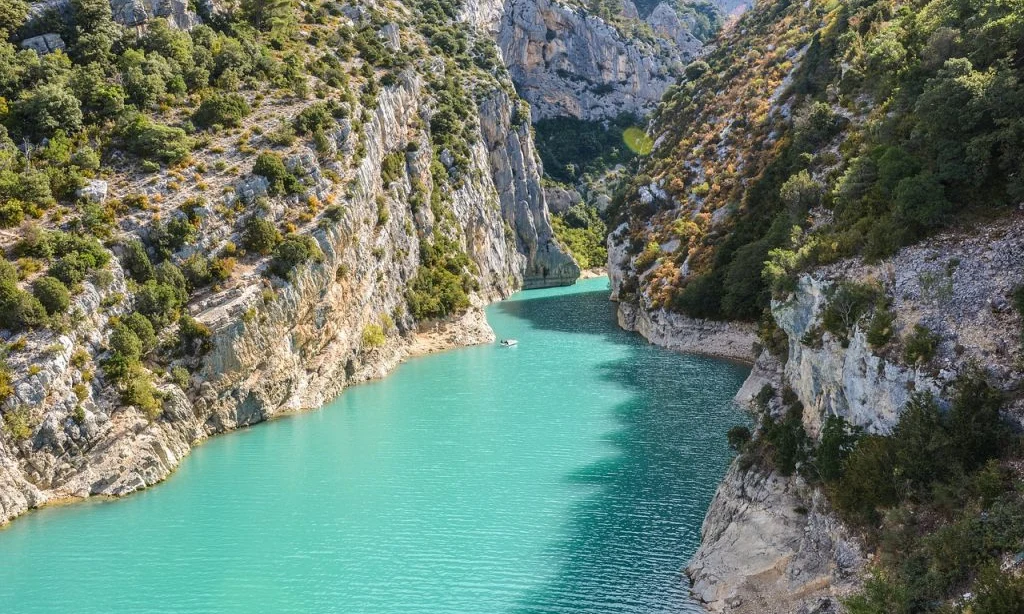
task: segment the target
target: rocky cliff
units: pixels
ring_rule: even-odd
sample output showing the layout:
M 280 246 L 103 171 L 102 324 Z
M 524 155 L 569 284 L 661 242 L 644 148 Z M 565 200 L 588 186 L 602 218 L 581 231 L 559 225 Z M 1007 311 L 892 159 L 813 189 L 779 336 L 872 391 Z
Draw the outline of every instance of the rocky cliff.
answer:
M 175 170 L 141 177 L 123 165 L 103 183 L 99 200 L 142 193 L 151 204 L 121 221 L 119 242 L 155 234 L 162 218 L 174 220 L 181 203 L 208 190 L 207 180 L 220 190 L 212 201 L 189 210 L 198 234 L 171 257 L 181 264 L 196 254 L 213 254 L 240 240 L 234 212 L 256 209 L 255 215 L 313 238 L 320 254 L 283 277 L 270 274 L 271 258 L 249 257 L 221 284 L 193 296 L 186 311 L 210 331 L 206 351 L 197 358 L 169 353 L 169 362 L 147 363 L 163 406 L 155 418 L 134 405 L 125 405 L 104 374 L 111 324 L 130 311 L 136 283 L 126 279 L 122 252 L 116 251 L 107 276 L 86 279 L 71 308 L 81 316 L 65 330 L 39 329 L 11 336 L 8 362 L 13 390 L 4 410 L 24 421 L 28 434 L 0 428 L 0 525 L 33 508 L 58 499 L 127 494 L 163 480 L 195 445 L 210 436 L 325 403 L 350 384 L 384 375 L 408 354 L 494 339 L 480 308 L 521 288 L 573 283 L 580 271 L 553 238 L 530 131 L 529 115 L 509 93 L 508 77 L 474 77 L 470 117 L 464 117 L 468 150 L 464 161 L 434 146 L 428 126 L 437 104 L 436 79 L 452 66 L 430 61 L 403 71 L 375 95 L 372 107 L 356 107 L 348 117 L 337 119 L 322 143 L 298 142 L 281 154 L 289 173 L 303 186 L 301 194 L 275 197 L 263 175 L 223 173 L 181 186 Z M 473 290 L 467 314 L 441 321 L 415 321 L 407 306 L 407 286 L 421 269 L 425 242 L 439 240 L 468 257 Z M 247 130 L 257 135 L 272 131 L 281 118 L 288 123 L 304 106 L 270 99 Z M 196 169 L 225 168 L 222 157 L 241 169 L 251 168 L 253 155 L 220 146 L 193 154 Z M 170 377 L 171 367 L 182 367 L 191 375 L 185 383 Z M 312 211 L 295 217 L 296 208 Z
M 811 437 L 818 435 L 825 417 L 836 415 L 869 433 L 890 434 L 913 391 L 928 391 L 945 400 L 956 377 L 976 365 L 1012 398 L 1021 385 L 1019 334 L 1021 319 L 1010 307 L 1011 293 L 1024 282 L 1024 221 L 1017 215 L 977 229 L 944 233 L 874 265 L 851 259 L 801 275 L 794 293 L 772 303 L 772 317 L 788 339 L 781 359 L 763 349 L 736 399 L 756 411 L 755 397 L 766 386 L 791 389 L 804 408 L 802 425 Z M 702 528 L 702 544 L 687 568 L 694 595 L 713 611 L 737 614 L 841 611 L 840 598 L 861 587 L 868 557 L 855 535 L 838 520 L 820 489 L 798 476 L 787 477 L 742 458 L 733 463 L 709 509 Z M 845 341 L 820 330 L 822 315 L 837 284 L 853 282 L 878 286 L 887 298 L 894 317 L 890 342 L 879 348 L 868 343 L 865 319 L 854 325 Z M 645 311 L 627 302 L 618 307 L 623 325 L 666 347 L 730 356 L 716 344 L 716 332 L 730 330 L 729 337 L 745 329 L 722 323 L 709 324 L 673 313 Z M 925 326 L 937 336 L 936 353 L 926 361 L 909 365 L 900 350 L 915 326 Z M 1008 406 L 1008 417 L 1019 421 L 1024 414 L 1019 396 Z M 777 401 L 771 401 L 766 411 L 775 411 Z M 618 269 L 611 278 L 621 280 Z
M 532 105 L 534 119 L 568 116 L 589 120 L 599 120 L 627 113 L 643 116 L 652 110 L 668 87 L 677 79 L 686 63 L 701 54 L 705 43 L 695 35 L 696 25 L 692 14 L 681 13 L 677 6 L 669 2 L 659 3 L 648 15 L 641 17 L 632 2 L 626 1 L 618 14 L 602 18 L 579 6 L 552 0 L 478 0 L 464 4 L 463 18 L 470 23 L 490 30 L 495 37 L 518 92 Z

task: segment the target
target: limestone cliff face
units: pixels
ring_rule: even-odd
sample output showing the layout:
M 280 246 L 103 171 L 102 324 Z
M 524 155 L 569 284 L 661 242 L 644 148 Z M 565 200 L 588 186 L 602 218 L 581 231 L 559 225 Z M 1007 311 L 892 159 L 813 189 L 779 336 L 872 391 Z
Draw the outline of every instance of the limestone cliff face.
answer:
M 71 335 L 31 333 L 25 349 L 10 360 L 16 394 L 9 404 L 32 408 L 33 435 L 18 441 L 0 429 L 0 524 L 50 500 L 93 495 L 123 495 L 165 479 L 195 444 L 214 434 L 266 420 L 281 413 L 322 405 L 351 383 L 382 376 L 409 353 L 423 351 L 415 340 L 423 325 L 414 321 L 405 308 L 405 289 L 420 265 L 420 241 L 437 231 L 449 234 L 477 266 L 479 287 L 469 314 L 454 322 L 429 324 L 429 333 L 449 346 L 493 340 L 479 307 L 521 288 L 573 283 L 579 270 L 553 240 L 527 122 L 512 123 L 514 104 L 499 87 L 477 101 L 480 136 L 471 145 L 466 179 L 444 195 L 451 223 L 435 219 L 430 207 L 411 206 L 414 181 L 432 192 L 430 137 L 421 128 L 427 121 L 426 89 L 417 73 L 409 71 L 378 95 L 376 107 L 362 126 L 365 155 L 356 163 L 351 155 L 323 164 L 312 153 L 295 155 L 287 161 L 319 197 L 344 203 L 341 218 L 308 229 L 324 254 L 322 261 L 299 266 L 288 281 L 262 276 L 266 260 L 244 273 L 231 289 L 196 300 L 189 311 L 212 330 L 211 349 L 200 361 L 188 364 L 193 380 L 186 389 L 163 381 L 163 416 L 151 422 L 135 407 L 125 407 L 100 376 L 85 382 L 73 356 L 83 345 L 89 364 L 99 364 L 105 352 L 105 323 L 122 308 L 100 307 L 127 290 L 124 273 L 114 259 L 113 282 L 101 289 L 87 281 L 75 304 L 86 316 Z M 384 186 L 380 175 L 383 157 L 393 152 L 405 152 L 405 171 L 400 179 Z M 208 216 L 196 247 L 224 239 L 231 231 L 215 216 Z M 388 342 L 373 348 L 362 337 L 368 325 L 382 326 Z M 339 151 L 349 150 L 355 137 L 342 120 L 335 134 Z M 273 221 L 285 207 L 270 202 L 262 214 Z M 238 195 L 261 191 L 259 181 L 245 180 Z M 81 418 L 72 418 L 78 405 L 85 411 Z M 327 180 L 332 173 L 348 181 Z
M 670 5 L 662 3 L 648 19 L 656 36 L 645 39 L 625 34 L 613 25 L 578 8 L 552 0 L 471 0 L 464 6 L 464 20 L 493 31 L 518 92 L 532 105 L 535 119 L 568 116 L 591 120 L 614 117 L 622 113 L 644 115 L 651 110 L 688 61 L 700 53 L 703 44 L 691 34 L 689 25 L 678 17 Z
M 864 566 L 864 558 L 858 543 L 831 512 L 823 494 L 797 478 L 789 478 L 757 467 L 743 468 L 734 463 L 720 485 L 702 526 L 702 544 L 687 568 L 694 596 L 713 610 L 741 614 L 788 614 L 792 612 L 824 612 L 833 610 L 835 596 L 844 594 L 858 586 L 858 574 Z

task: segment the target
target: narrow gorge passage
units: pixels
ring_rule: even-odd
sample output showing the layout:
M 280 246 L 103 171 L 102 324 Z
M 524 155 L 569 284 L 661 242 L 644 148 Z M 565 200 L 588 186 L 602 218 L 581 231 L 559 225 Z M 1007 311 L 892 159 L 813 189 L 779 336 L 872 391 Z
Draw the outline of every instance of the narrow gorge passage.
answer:
M 408 361 L 384 380 L 351 388 L 321 410 L 282 419 L 214 439 L 194 451 L 166 483 L 119 501 L 95 501 L 31 512 L 0 532 L 0 611 L 9 612 L 452 612 L 697 612 L 681 570 L 698 545 L 702 517 L 730 458 L 724 432 L 745 417 L 731 400 L 749 370 L 737 364 L 662 350 L 617 327 L 604 277 L 565 288 L 524 292 L 487 310 L 497 336 L 518 338 L 518 347 L 478 346 Z

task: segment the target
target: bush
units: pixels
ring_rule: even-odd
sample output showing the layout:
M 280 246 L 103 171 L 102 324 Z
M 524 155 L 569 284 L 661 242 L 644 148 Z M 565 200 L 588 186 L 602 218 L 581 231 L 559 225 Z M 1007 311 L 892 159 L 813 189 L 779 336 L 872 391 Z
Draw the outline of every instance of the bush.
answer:
M 762 439 L 771 448 L 773 466 L 779 473 L 786 476 L 792 475 L 800 463 L 806 460 L 811 442 L 804 429 L 802 419 L 803 406 L 798 401 L 791 404 L 784 418 L 780 421 L 773 421 L 767 413 L 762 423 Z
M 281 240 L 281 234 L 271 222 L 255 216 L 248 218 L 243 234 L 242 241 L 244 247 L 249 251 L 255 252 L 263 255 L 267 255 L 271 253 Z
M 334 120 L 330 109 L 326 103 L 318 102 L 310 105 L 303 109 L 295 118 L 293 123 L 295 131 L 301 135 L 310 134 L 327 129 L 333 124 Z
M 660 247 L 657 242 L 652 241 L 647 244 L 644 250 L 634 260 L 634 268 L 638 274 L 644 272 L 652 266 L 662 254 Z
M 892 436 L 892 445 L 893 457 L 898 469 L 899 480 L 911 492 L 923 493 L 930 489 L 932 483 L 942 476 L 947 475 L 955 461 L 951 453 L 951 441 L 946 431 L 937 402 L 930 393 L 917 393 L 911 397 Z
M 362 336 L 362 341 L 364 346 L 370 348 L 376 348 L 384 346 L 387 339 L 382 327 L 377 324 L 368 324 L 364 329 Z
M 36 280 L 33 284 L 33 294 L 49 315 L 64 313 L 68 308 L 70 304 L 70 295 L 66 286 L 59 280 L 53 277 L 46 276 Z
M 109 340 L 109 347 L 112 352 L 124 358 L 130 363 L 135 363 L 141 358 L 143 349 L 142 342 L 133 330 L 122 323 L 115 326 Z
M 139 239 L 132 239 L 123 245 L 121 261 L 122 265 L 129 273 L 134 280 L 141 283 L 153 278 L 154 272 L 154 268 L 151 262 L 145 247 Z
M 277 195 L 297 193 L 301 188 L 300 182 L 287 170 L 281 156 L 271 152 L 262 152 L 257 157 L 252 170 L 253 174 L 263 176 L 269 182 L 268 193 L 272 195 Z
M 181 366 L 174 366 L 170 372 L 172 381 L 177 385 L 184 390 L 187 390 L 191 384 L 191 376 L 188 370 Z
M 236 93 L 219 93 L 203 100 L 199 107 L 192 116 L 193 122 L 197 127 L 206 128 L 216 125 L 227 127 L 236 127 L 241 125 L 241 120 L 251 113 L 251 109 L 244 97 Z
M 883 303 L 876 305 L 874 314 L 871 319 L 866 333 L 866 339 L 871 346 L 876 349 L 881 348 L 888 344 L 892 338 L 894 333 L 894 325 L 896 318 L 896 314 Z
M 742 452 L 751 440 L 752 436 L 749 428 L 741 425 L 731 427 L 727 433 L 727 440 L 730 447 L 737 452 Z
M 27 439 L 32 435 L 33 427 L 31 423 L 31 418 L 28 407 L 23 406 L 7 409 L 3 415 L 5 427 L 15 441 L 22 441 Z
M 135 306 L 138 312 L 148 318 L 156 331 L 176 320 L 183 302 L 179 289 L 172 285 L 165 283 L 161 283 L 154 279 L 146 282 L 139 288 L 135 298 Z
M 143 159 L 172 164 L 179 163 L 189 156 L 194 143 L 182 129 L 170 127 L 156 123 L 140 113 L 128 113 L 118 124 L 115 133 L 121 140 L 122 145 L 128 150 Z
M 383 157 L 381 169 L 381 178 L 384 185 L 387 186 L 405 176 L 405 156 L 401 151 L 389 153 Z
M 40 326 L 46 321 L 46 310 L 36 297 L 20 289 L 17 284 L 17 273 L 12 265 L 4 259 L 0 259 L 0 327 L 14 331 Z
M 141 354 L 145 355 L 156 347 L 157 339 L 152 323 L 143 315 L 137 312 L 133 312 L 121 319 L 123 324 L 136 335 L 141 345 Z
M 844 347 L 848 342 L 849 334 L 861 319 L 878 299 L 880 291 L 876 286 L 869 284 L 843 280 L 831 288 L 828 293 L 828 304 L 822 312 L 822 325 L 824 329 L 830 332 L 840 340 Z
M 212 341 L 212 331 L 204 324 L 188 315 L 184 315 L 179 322 L 179 339 L 183 352 L 188 355 L 202 355 L 209 351 Z
M 60 85 L 52 83 L 39 86 L 33 90 L 24 92 L 21 97 L 12 104 L 11 111 L 17 130 L 35 140 L 52 137 L 60 129 L 69 135 L 81 130 L 83 116 L 78 99 Z
M 125 404 L 134 406 L 142 412 L 151 422 L 159 418 L 163 411 L 161 402 L 150 375 L 139 366 L 135 366 L 131 371 L 125 384 L 125 388 L 122 394 L 122 400 Z
M 833 482 L 841 477 L 844 463 L 856 445 L 858 434 L 841 416 L 832 415 L 827 417 L 823 426 L 819 443 L 814 453 L 814 465 L 819 478 L 826 482 Z
M 311 260 L 318 261 L 322 259 L 322 253 L 316 242 L 312 237 L 305 235 L 289 234 L 274 250 L 272 259 L 270 263 L 270 272 L 285 279 L 296 266 Z
M 972 471 L 982 466 L 987 461 L 1000 455 L 1012 438 L 1011 429 L 1001 417 L 1000 410 L 1004 401 L 1002 393 L 990 385 L 982 373 L 975 369 L 970 369 L 957 379 L 950 409 L 947 418 L 952 450 L 956 458 L 965 470 Z
M 919 365 L 926 364 L 933 359 L 937 351 L 940 339 L 937 335 L 924 326 L 916 323 L 911 333 L 904 339 L 904 361 L 909 365 Z
M 848 521 L 860 525 L 869 525 L 878 520 L 877 508 L 894 504 L 898 499 L 894 478 L 895 464 L 892 446 L 889 438 L 875 435 L 861 437 L 845 462 L 842 476 L 832 491 L 832 500 L 836 507 Z

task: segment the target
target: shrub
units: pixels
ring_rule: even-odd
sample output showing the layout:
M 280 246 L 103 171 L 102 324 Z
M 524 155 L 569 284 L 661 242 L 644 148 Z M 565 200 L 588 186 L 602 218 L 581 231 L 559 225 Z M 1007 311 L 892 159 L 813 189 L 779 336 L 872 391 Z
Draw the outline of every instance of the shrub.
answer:
M 648 243 L 643 252 L 636 256 L 634 262 L 634 266 L 637 273 L 641 273 L 649 269 L 662 254 L 660 247 L 657 242 L 652 241 Z
M 823 426 L 819 443 L 814 455 L 814 466 L 820 479 L 827 482 L 835 481 L 841 477 L 844 463 L 856 445 L 858 434 L 841 416 L 832 415 L 827 417 Z
M 163 411 L 161 402 L 150 375 L 139 366 L 135 366 L 131 371 L 125 384 L 125 388 L 122 394 L 122 401 L 128 405 L 136 406 L 151 422 L 159 418 Z
M 957 379 L 950 409 L 947 418 L 952 450 L 958 460 L 965 470 L 971 471 L 980 467 L 988 460 L 998 456 L 1011 439 L 1011 429 L 1000 416 L 1000 409 L 1004 402 L 1002 393 L 991 385 L 978 369 L 970 369 Z
M 979 613 L 990 614 L 1016 614 L 1024 611 L 1024 578 L 1003 572 L 995 565 L 989 565 L 980 575 L 974 591 L 974 597 L 971 610 Z
M 159 329 L 176 320 L 183 301 L 179 290 L 171 284 L 161 283 L 156 280 L 149 280 L 139 288 L 135 298 L 135 306 L 137 311 L 149 319 L 155 329 Z
M 170 127 L 156 123 L 140 113 L 129 113 L 120 120 L 114 134 L 120 138 L 125 148 L 141 158 L 171 164 L 181 162 L 190 155 L 193 142 L 182 129 Z
M 70 304 L 70 295 L 66 286 L 59 280 L 53 277 L 46 276 L 36 280 L 33 284 L 33 294 L 49 315 L 59 314 L 65 312 Z
M 322 253 L 316 242 L 312 237 L 305 235 L 289 234 L 274 250 L 270 266 L 271 273 L 285 279 L 296 266 L 311 260 L 317 261 L 322 259 Z
M 241 125 L 241 120 L 251 113 L 251 109 L 244 97 L 236 93 L 219 93 L 203 100 L 199 107 L 192 116 L 193 122 L 197 127 L 206 128 L 216 125 L 227 127 L 236 127 Z
M 939 336 L 931 331 L 926 327 L 920 324 L 916 324 L 911 332 L 904 340 L 904 361 L 909 365 L 919 365 L 928 363 L 933 359 L 937 351 L 940 339 Z
M 893 457 L 898 469 L 899 480 L 907 485 L 911 491 L 925 492 L 937 478 L 948 473 L 953 458 L 951 454 L 951 442 L 943 423 L 943 419 L 936 401 L 930 393 L 917 393 L 911 397 L 892 436 Z
M 875 285 L 844 280 L 829 289 L 828 295 L 828 303 L 822 313 L 822 327 L 837 337 L 845 347 L 848 342 L 849 333 L 876 301 L 881 292 Z
M 281 240 L 281 234 L 271 222 L 255 216 L 253 216 L 248 219 L 243 233 L 242 242 L 246 249 L 263 255 L 267 255 L 271 253 Z
M 83 118 L 79 100 L 59 84 L 49 83 L 25 92 L 11 105 L 11 113 L 14 119 L 15 127 L 24 134 L 36 140 L 52 137 L 59 129 L 69 134 L 77 132 L 81 129 Z
M 334 120 L 330 109 L 326 103 L 318 102 L 305 107 L 295 118 L 293 122 L 294 128 L 297 133 L 301 135 L 310 134 L 327 129 L 332 125 Z
M 737 452 L 742 452 L 751 440 L 752 436 L 749 428 L 742 425 L 736 425 L 729 429 L 727 433 L 727 440 L 730 447 Z
M 157 339 L 152 323 L 143 315 L 137 312 L 133 312 L 122 318 L 121 323 L 134 333 L 140 342 L 142 355 L 144 355 L 156 347 Z
M 798 220 L 806 215 L 808 211 L 820 204 L 824 191 L 823 187 L 813 179 L 805 169 L 792 176 L 781 186 L 780 197 L 793 218 Z
M 46 310 L 36 297 L 20 289 L 17 284 L 17 273 L 12 265 L 4 259 L 0 259 L 0 327 L 14 331 L 42 325 L 46 320 Z
M 872 347 L 877 349 L 885 346 L 891 340 L 894 333 L 894 325 L 896 318 L 896 314 L 883 303 L 876 305 L 874 313 L 867 328 L 866 337 L 868 342 Z
M 179 322 L 179 339 L 183 352 L 188 355 L 202 355 L 209 351 L 212 340 L 212 331 L 203 323 L 195 319 L 188 315 L 184 315 Z
M 386 337 L 383 328 L 377 324 L 368 324 L 364 329 L 362 336 L 362 341 L 364 346 L 370 348 L 375 348 L 382 347 L 386 342 Z
M 848 521 L 861 525 L 867 525 L 876 521 L 878 516 L 877 508 L 891 505 L 897 501 L 897 492 L 894 480 L 895 462 L 890 438 L 874 435 L 867 435 L 859 440 L 846 461 L 842 476 L 832 491 L 832 500 L 836 507 Z
M 188 370 L 181 366 L 175 366 L 170 370 L 171 380 L 182 389 L 188 389 L 191 384 L 191 376 Z
M 290 194 L 298 192 L 301 187 L 300 183 L 287 169 L 281 157 L 273 152 L 262 152 L 257 157 L 252 170 L 253 174 L 263 176 L 269 182 L 268 193 L 272 195 Z
M 405 157 L 403 153 L 399 151 L 390 153 L 384 156 L 381 167 L 381 178 L 384 185 L 387 186 L 403 177 L 405 173 Z
M 121 356 L 130 363 L 138 361 L 142 355 L 143 346 L 141 341 L 134 331 L 124 324 L 118 324 L 114 328 L 109 341 L 110 350 L 116 354 Z
M 32 435 L 33 427 L 31 423 L 31 418 L 28 407 L 23 406 L 20 406 L 6 410 L 3 416 L 4 420 L 4 426 L 14 440 L 19 441 L 26 440 Z
M 806 460 L 809 451 L 810 441 L 804 429 L 802 421 L 802 405 L 798 402 L 794 402 L 789 408 L 784 418 L 779 421 L 773 421 L 767 413 L 762 423 L 762 439 L 771 449 L 774 467 L 783 475 L 791 475 L 796 469 L 799 464 Z

